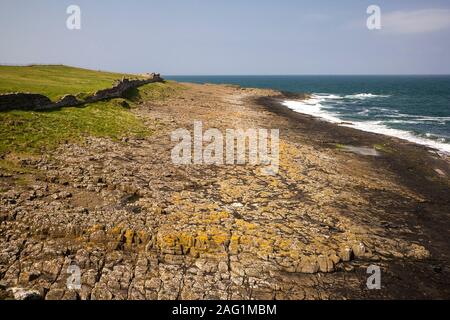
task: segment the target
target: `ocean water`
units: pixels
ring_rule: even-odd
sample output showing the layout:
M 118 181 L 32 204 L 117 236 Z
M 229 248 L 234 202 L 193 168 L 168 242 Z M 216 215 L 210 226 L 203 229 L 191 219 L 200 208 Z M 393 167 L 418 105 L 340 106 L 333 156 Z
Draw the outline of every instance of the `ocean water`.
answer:
M 283 104 L 295 111 L 315 116 L 331 122 L 365 131 L 378 133 L 392 136 L 432 147 L 450 154 L 450 76 L 169 76 L 168 79 L 185 82 L 236 84 L 244 87 L 269 88 L 297 93 L 309 93 L 312 97 L 305 101 L 286 100 Z

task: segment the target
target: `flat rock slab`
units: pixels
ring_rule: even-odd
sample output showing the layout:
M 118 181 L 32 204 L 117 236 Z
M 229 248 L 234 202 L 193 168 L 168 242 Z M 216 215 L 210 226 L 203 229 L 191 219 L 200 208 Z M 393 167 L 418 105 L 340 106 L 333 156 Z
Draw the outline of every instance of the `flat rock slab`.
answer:
M 367 147 L 362 147 L 347 145 L 345 145 L 341 147 L 343 151 L 351 152 L 357 154 L 365 156 L 372 156 L 377 157 L 381 155 L 376 149 Z

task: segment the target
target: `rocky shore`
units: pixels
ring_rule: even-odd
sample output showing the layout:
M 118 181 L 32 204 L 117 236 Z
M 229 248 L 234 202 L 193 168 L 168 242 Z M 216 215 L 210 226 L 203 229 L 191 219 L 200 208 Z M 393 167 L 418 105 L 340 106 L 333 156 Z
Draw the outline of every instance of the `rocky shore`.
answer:
M 14 173 L 0 171 L 0 298 L 88 299 L 331 299 L 450 298 L 450 242 L 448 236 L 450 225 L 450 168 L 448 159 L 423 147 L 392 138 L 337 126 L 292 111 L 280 105 L 283 95 L 273 90 L 245 89 L 229 86 L 183 84 L 183 88 L 162 101 L 146 101 L 134 111 L 155 133 L 143 139 L 125 138 L 120 141 L 90 137 L 83 143 L 62 145 L 51 153 L 33 157 L 5 155 L 4 160 L 20 163 L 21 169 Z M 257 165 L 213 166 L 202 165 L 176 166 L 171 161 L 171 132 L 179 128 L 191 129 L 195 120 L 202 121 L 205 128 L 255 128 L 280 129 L 280 170 L 276 176 L 262 175 Z M 369 290 L 366 286 L 369 265 L 379 266 L 382 271 L 382 290 Z M 73 291 L 67 287 L 68 269 L 73 264 L 81 270 L 81 288 Z

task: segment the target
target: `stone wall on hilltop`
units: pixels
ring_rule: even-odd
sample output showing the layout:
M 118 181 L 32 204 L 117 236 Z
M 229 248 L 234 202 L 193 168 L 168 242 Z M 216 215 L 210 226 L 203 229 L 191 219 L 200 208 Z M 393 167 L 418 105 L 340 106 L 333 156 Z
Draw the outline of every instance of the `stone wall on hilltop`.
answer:
M 56 102 L 52 102 L 46 95 L 26 93 L 16 93 L 0 94 L 0 112 L 11 110 L 46 110 L 64 107 L 78 106 L 86 103 L 90 103 L 108 99 L 123 97 L 124 93 L 129 90 L 146 84 L 164 81 L 159 74 L 145 74 L 146 79 L 131 80 L 124 78 L 111 88 L 101 90 L 83 100 L 78 99 L 72 95 L 67 95 Z

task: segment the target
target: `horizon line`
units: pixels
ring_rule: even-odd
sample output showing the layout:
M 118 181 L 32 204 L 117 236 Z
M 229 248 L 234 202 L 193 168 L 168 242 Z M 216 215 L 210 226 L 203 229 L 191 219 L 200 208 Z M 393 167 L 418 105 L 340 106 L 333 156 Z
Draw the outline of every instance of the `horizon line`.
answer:
M 243 76 L 253 77 L 260 76 L 450 76 L 450 73 L 413 73 L 409 74 L 405 73 L 404 74 L 400 73 L 396 74 L 397 73 L 387 74 L 361 74 L 357 73 L 351 74 L 324 74 L 320 73 L 316 74 L 168 74 L 160 73 L 167 77 L 197 77 L 220 76 L 224 77 Z
M 311 73 L 299 74 L 295 73 L 287 74 L 221 74 L 165 74 L 162 72 L 160 74 L 167 77 L 231 77 L 243 76 L 250 77 L 265 76 L 270 77 L 283 76 L 287 77 L 292 76 L 450 76 L 450 73 L 347 73 L 349 74 L 341 73 Z M 42 66 L 64 66 L 68 67 L 84 69 L 88 70 L 97 71 L 117 73 L 140 74 L 130 71 L 123 71 L 105 70 L 97 68 L 93 69 L 89 67 L 81 66 L 77 66 L 68 64 L 60 63 L 28 63 L 24 64 L 6 63 L 0 63 L 0 66 L 19 67 Z M 141 73 L 145 71 L 141 71 Z

